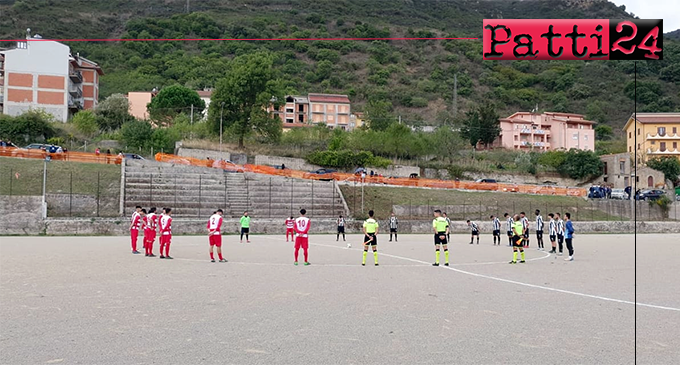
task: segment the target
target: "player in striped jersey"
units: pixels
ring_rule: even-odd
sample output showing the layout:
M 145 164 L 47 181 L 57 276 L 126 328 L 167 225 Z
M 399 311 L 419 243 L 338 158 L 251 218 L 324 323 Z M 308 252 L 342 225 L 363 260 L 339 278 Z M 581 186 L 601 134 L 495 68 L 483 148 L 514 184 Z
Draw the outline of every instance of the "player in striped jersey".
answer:
M 556 253 L 556 247 L 557 227 L 557 223 L 554 218 L 554 214 L 553 213 L 549 213 L 548 215 L 550 219 L 549 224 L 549 238 L 551 242 L 552 249 L 549 253 Z
M 443 212 L 442 215 L 445 219 L 447 223 L 447 228 L 449 228 L 449 230 L 447 233 L 447 242 L 450 242 L 450 233 L 451 221 L 449 217 L 448 217 L 446 212 Z
M 139 229 L 142 224 L 142 219 L 141 215 L 142 207 L 137 205 L 131 217 L 131 223 L 129 228 L 131 239 L 132 254 L 137 254 L 141 253 L 137 250 L 137 241 L 139 233 Z
M 345 220 L 342 215 L 339 215 L 339 217 L 337 220 L 337 232 L 336 241 L 339 241 L 340 234 L 342 234 L 343 238 L 343 241 L 345 241 Z
M 524 230 L 523 236 L 523 240 L 522 240 L 524 247 L 529 247 L 529 239 L 530 241 L 529 234 L 529 221 L 527 217 L 526 216 L 525 212 L 521 212 L 520 215 L 521 222 L 523 226 L 523 232 Z
M 156 237 L 157 226 L 158 220 L 158 216 L 156 213 L 157 207 L 151 207 L 147 216 L 146 217 L 145 242 L 145 257 L 156 257 L 153 253 L 153 247 Z
M 172 225 L 171 208 L 163 208 L 163 212 L 159 220 L 160 244 L 160 259 L 173 259 L 169 254 L 170 246 L 172 238 L 172 234 L 171 225 Z
M 389 242 L 392 242 L 392 236 L 394 233 L 394 238 L 395 242 L 398 242 L 397 234 L 398 228 L 398 220 L 394 213 L 392 213 L 389 219 L 390 237 Z
M 470 244 L 473 244 L 474 237 L 476 236 L 477 238 L 477 244 L 479 244 L 479 228 L 477 224 L 476 223 L 469 220 L 467 220 L 467 225 L 470 227 L 471 231 L 471 240 Z
M 560 213 L 556 213 L 557 223 L 557 238 L 559 250 L 558 255 L 561 256 L 563 252 L 564 232 L 564 222 L 561 218 L 561 217 Z
M 500 220 L 496 217 L 492 215 L 490 217 L 493 227 L 493 236 L 494 244 L 495 246 L 497 241 L 499 246 L 501 242 L 500 234 L 501 224 Z
M 537 242 L 539 252 L 544 250 L 543 236 L 544 222 L 542 217 L 540 214 L 540 210 L 537 209 L 535 212 L 536 218 L 536 228 Z
M 508 214 L 507 212 L 503 214 L 506 219 L 506 224 L 507 234 L 509 241 L 508 247 L 513 245 L 513 232 L 512 227 L 514 222 L 513 217 Z

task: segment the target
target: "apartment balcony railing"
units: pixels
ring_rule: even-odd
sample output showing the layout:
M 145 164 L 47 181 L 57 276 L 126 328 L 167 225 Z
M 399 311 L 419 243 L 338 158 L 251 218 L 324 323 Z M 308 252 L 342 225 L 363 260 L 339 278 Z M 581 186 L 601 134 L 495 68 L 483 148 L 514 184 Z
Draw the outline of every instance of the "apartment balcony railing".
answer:
M 667 148 L 663 150 L 659 149 L 655 150 L 647 149 L 647 154 L 650 155 L 680 155 L 680 150 L 676 149 L 671 149 Z
M 680 135 L 676 133 L 667 133 L 663 135 L 655 134 L 653 135 L 648 133 L 647 135 L 647 139 L 650 140 L 671 140 L 680 139 Z
M 69 93 L 73 98 L 77 99 L 81 99 L 83 95 L 82 93 L 82 89 L 79 87 L 75 85 L 70 85 L 69 89 Z
M 68 107 L 71 109 L 83 109 L 83 102 L 81 98 L 74 98 L 73 96 L 69 95 L 68 102 Z
M 73 83 L 81 83 L 83 82 L 83 78 L 82 73 L 78 70 L 72 69 L 72 67 L 69 71 L 69 77 Z

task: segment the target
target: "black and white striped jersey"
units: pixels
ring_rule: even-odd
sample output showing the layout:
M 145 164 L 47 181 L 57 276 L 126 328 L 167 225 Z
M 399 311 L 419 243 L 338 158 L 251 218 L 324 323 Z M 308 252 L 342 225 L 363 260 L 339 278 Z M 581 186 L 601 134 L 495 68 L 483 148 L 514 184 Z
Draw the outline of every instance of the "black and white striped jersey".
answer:
M 507 232 L 512 232 L 512 226 L 514 222 L 513 218 L 511 216 L 507 218 L 506 223 L 506 228 Z
M 557 233 L 557 222 L 553 219 L 552 218 L 549 222 L 549 235 L 551 236 L 555 236 Z
M 500 221 L 496 216 L 493 220 L 493 230 L 495 231 L 499 231 L 501 228 L 501 223 Z
M 536 230 L 539 231 L 543 231 L 544 226 L 544 222 L 542 216 L 540 215 L 539 214 L 536 218 Z
M 470 227 L 472 232 L 480 230 L 478 229 L 478 225 L 474 222 L 470 222 Z
M 397 217 L 390 217 L 389 222 L 389 228 L 392 229 L 397 229 L 398 227 L 398 221 Z
M 560 218 L 557 222 L 557 234 L 560 235 L 564 235 L 564 221 L 561 219 Z

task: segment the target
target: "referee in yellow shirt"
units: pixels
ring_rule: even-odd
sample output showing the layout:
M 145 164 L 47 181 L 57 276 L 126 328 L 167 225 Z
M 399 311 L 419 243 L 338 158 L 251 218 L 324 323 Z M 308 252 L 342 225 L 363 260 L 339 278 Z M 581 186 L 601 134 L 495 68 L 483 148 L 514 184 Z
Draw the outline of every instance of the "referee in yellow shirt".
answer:
M 436 258 L 435 262 L 432 266 L 439 266 L 440 260 L 440 250 L 441 246 L 443 246 L 445 257 L 445 266 L 449 266 L 449 254 L 447 244 L 447 237 L 450 231 L 449 223 L 446 218 L 442 217 L 440 210 L 435 210 L 434 215 L 435 217 L 433 221 L 434 239 Z
M 377 236 L 379 228 L 379 224 L 374 218 L 374 211 L 370 209 L 369 214 L 369 218 L 363 223 L 364 241 L 363 243 L 364 247 L 362 266 L 365 266 L 368 251 L 368 247 L 371 246 L 373 251 L 374 260 L 375 266 L 379 266 L 378 262 L 377 243 Z

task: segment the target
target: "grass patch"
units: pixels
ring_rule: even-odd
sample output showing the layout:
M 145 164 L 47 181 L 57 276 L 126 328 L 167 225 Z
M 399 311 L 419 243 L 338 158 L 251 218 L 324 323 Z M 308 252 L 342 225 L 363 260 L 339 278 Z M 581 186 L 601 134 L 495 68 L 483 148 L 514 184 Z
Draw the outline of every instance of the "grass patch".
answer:
M 50 161 L 47 165 L 47 176 L 46 189 L 48 194 L 82 194 L 95 196 L 99 193 L 101 195 L 119 191 L 120 187 L 120 173 L 121 169 L 119 165 L 113 165 L 57 161 Z M 0 195 L 42 195 L 43 160 L 4 157 L 0 157 Z
M 595 208 L 592 204 L 582 198 L 572 197 L 493 192 L 474 192 L 451 190 L 435 189 L 383 187 L 364 187 L 364 212 L 361 211 L 361 186 L 344 185 L 340 187 L 348 205 L 352 216 L 360 219 L 366 217 L 368 210 L 374 210 L 378 219 L 386 219 L 391 214 L 393 205 L 403 206 L 404 210 L 398 215 L 401 220 L 431 218 L 433 209 L 440 209 L 447 212 L 449 217 L 453 220 L 488 220 L 491 214 L 502 217 L 505 212 L 511 213 L 525 211 L 532 221 L 534 217 L 533 212 L 537 209 L 541 210 L 544 220 L 548 220 L 547 214 L 551 212 L 572 212 L 572 219 L 584 221 L 595 221 L 622 220 L 621 217 Z

